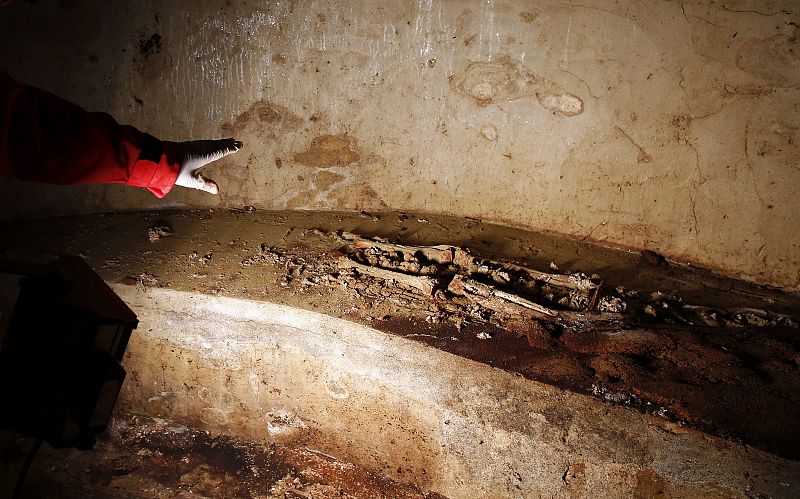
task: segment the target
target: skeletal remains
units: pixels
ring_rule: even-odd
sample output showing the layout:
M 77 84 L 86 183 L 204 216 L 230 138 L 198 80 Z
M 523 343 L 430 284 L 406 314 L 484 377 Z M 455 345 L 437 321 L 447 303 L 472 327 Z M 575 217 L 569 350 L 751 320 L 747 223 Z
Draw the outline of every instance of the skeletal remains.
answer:
M 439 311 L 452 313 L 461 307 L 472 320 L 491 322 L 513 330 L 528 320 L 579 328 L 598 323 L 638 322 L 643 323 L 663 322 L 693 326 L 720 327 L 797 327 L 797 322 L 788 316 L 755 309 L 723 309 L 684 304 L 680 297 L 656 292 L 649 296 L 622 288 L 607 289 L 597 276 L 589 277 L 582 273 L 563 274 L 542 272 L 513 262 L 483 259 L 473 255 L 466 249 L 450 245 L 427 246 L 410 246 L 390 243 L 380 239 L 366 239 L 354 234 L 338 234 L 344 244 L 336 268 L 350 277 L 367 276 L 382 282 L 384 287 L 399 288 L 407 299 L 433 299 Z

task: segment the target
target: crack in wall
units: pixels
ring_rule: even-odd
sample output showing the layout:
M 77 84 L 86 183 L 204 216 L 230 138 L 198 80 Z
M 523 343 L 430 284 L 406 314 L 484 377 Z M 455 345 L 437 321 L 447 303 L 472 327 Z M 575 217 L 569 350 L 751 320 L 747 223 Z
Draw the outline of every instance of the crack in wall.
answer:
M 630 135 L 617 125 L 615 125 L 615 129 L 623 135 L 638 151 L 637 160 L 638 163 L 650 163 L 653 159 L 651 155 L 646 152 L 644 148 L 637 143 Z

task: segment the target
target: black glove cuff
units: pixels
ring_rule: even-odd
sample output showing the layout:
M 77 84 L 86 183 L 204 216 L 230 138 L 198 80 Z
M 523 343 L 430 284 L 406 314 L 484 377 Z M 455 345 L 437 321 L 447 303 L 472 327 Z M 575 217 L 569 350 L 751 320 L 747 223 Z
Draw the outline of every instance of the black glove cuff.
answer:
M 148 160 L 158 164 L 164 151 L 164 143 L 151 135 L 145 133 L 144 136 L 142 146 L 138 160 Z

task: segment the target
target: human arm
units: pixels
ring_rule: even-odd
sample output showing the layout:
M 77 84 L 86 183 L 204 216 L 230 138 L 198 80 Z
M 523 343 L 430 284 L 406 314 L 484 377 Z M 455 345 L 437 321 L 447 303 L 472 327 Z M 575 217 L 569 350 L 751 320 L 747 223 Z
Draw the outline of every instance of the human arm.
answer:
M 219 191 L 216 183 L 201 176 L 196 170 L 208 163 L 238 150 L 242 144 L 232 139 L 179 142 L 164 142 L 131 126 L 120 125 L 107 113 L 89 112 L 76 105 L 45 91 L 19 83 L 0 71 L 0 176 L 21 180 L 59 184 L 116 183 L 145 188 L 158 197 L 163 197 L 176 185 L 199 189 L 215 194 Z

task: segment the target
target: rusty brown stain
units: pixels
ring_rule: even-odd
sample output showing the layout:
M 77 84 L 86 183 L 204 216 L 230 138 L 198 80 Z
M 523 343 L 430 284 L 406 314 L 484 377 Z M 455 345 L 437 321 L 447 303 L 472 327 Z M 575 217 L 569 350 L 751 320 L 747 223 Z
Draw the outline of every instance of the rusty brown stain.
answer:
M 562 481 L 571 489 L 570 497 L 580 497 L 580 493 L 584 491 L 585 484 L 586 464 L 582 461 L 577 461 L 569 464 L 562 477 Z
M 524 23 L 530 23 L 537 19 L 539 17 L 538 14 L 532 11 L 524 11 L 519 13 L 519 15 L 521 19 Z
M 310 206 L 314 200 L 317 194 L 317 190 L 305 190 L 300 192 L 287 202 L 286 206 L 290 209 L 302 208 Z
M 634 497 L 646 497 L 650 498 L 655 497 L 663 497 L 666 495 L 665 482 L 661 476 L 649 469 L 641 469 L 636 472 L 636 485 L 634 491 Z
M 350 463 L 346 463 L 307 449 L 291 448 L 223 435 L 214 435 L 196 428 L 145 416 L 120 413 L 115 415 L 106 437 L 99 440 L 92 452 L 68 455 L 69 450 L 43 449 L 26 487 L 26 497 L 63 497 L 65 489 L 70 497 L 139 497 L 142 490 L 158 490 L 162 496 L 181 497 L 181 491 L 189 490 L 204 497 L 264 497 L 264 490 L 272 491 L 271 497 L 311 497 L 313 491 L 314 497 L 373 497 L 436 498 L 443 497 Z M 86 472 L 93 480 L 84 480 Z
M 329 196 L 335 201 L 337 208 L 354 210 L 377 209 L 386 209 L 388 206 L 375 189 L 369 185 L 363 184 L 357 184 L 353 185 L 348 185 L 334 188 Z
M 282 115 L 278 111 L 272 104 L 266 102 L 261 105 L 255 108 L 258 118 L 261 121 L 273 125 L 277 125 L 281 123 Z
M 326 134 L 314 138 L 307 150 L 294 155 L 294 161 L 301 164 L 322 168 L 352 164 L 360 159 L 359 154 L 352 150 L 351 139 L 346 134 L 336 135 L 330 135 Z
M 321 191 L 326 191 L 333 185 L 339 182 L 345 178 L 345 177 L 339 174 L 334 173 L 326 171 L 322 171 L 314 174 L 314 184 L 317 189 Z

